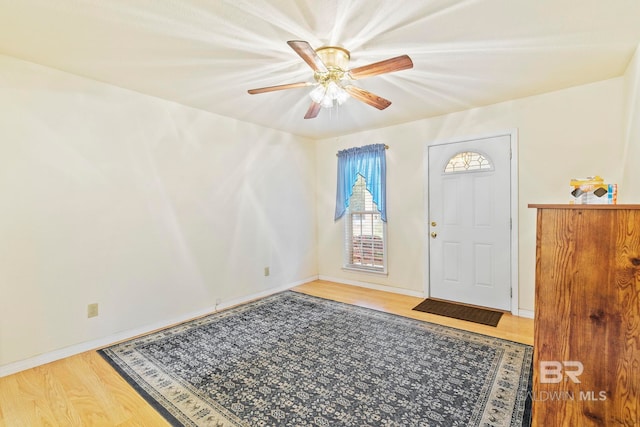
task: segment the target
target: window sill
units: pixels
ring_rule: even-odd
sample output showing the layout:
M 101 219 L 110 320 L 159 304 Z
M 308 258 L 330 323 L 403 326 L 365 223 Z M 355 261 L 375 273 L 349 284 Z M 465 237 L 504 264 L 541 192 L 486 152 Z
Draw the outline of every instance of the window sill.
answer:
M 353 272 L 371 274 L 381 276 L 388 276 L 388 273 L 386 269 L 382 270 L 377 270 L 364 268 L 360 268 L 353 266 L 343 266 L 342 269 L 346 271 Z

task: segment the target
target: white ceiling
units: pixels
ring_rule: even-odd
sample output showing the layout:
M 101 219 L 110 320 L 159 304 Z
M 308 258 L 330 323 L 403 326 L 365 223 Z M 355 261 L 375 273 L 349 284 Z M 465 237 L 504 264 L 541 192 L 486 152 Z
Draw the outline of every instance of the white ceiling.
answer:
M 334 136 L 416 120 L 622 75 L 640 40 L 640 0 L 273 0 L 0 0 L 0 53 L 233 118 L 313 138 Z M 394 102 L 383 112 L 353 99 L 336 109 L 321 111 L 317 119 L 302 119 L 310 103 L 308 87 L 249 96 L 246 89 L 302 81 L 313 81 L 312 71 L 285 41 L 306 39 L 312 46 L 339 45 L 351 51 L 351 68 L 408 53 L 415 68 L 356 81 L 356 85 Z

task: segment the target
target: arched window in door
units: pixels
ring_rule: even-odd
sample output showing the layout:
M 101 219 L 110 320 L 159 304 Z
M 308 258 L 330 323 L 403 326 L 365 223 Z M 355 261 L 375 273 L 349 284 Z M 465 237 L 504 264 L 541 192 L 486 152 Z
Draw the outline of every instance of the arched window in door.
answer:
M 477 152 L 464 151 L 456 154 L 450 158 L 444 170 L 444 173 L 452 173 L 485 170 L 489 171 L 494 169 L 493 163 L 491 161 L 487 156 Z

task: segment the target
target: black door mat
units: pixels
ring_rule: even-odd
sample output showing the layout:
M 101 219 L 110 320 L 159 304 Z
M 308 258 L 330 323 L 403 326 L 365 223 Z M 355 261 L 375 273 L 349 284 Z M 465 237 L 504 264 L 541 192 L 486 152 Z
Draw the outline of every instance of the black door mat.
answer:
M 454 318 L 495 327 L 497 326 L 503 313 L 502 312 L 485 309 L 430 299 L 425 300 L 412 309 L 414 310 Z

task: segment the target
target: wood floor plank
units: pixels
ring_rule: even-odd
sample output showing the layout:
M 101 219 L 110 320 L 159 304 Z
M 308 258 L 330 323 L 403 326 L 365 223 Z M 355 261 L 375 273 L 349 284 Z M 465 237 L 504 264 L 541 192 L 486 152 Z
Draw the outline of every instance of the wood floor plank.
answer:
M 163 427 L 169 425 L 96 351 L 90 351 L 11 375 L 0 379 L 0 427 L 75 426 Z M 342 302 L 366 307 L 408 317 L 528 344 L 533 344 L 533 320 L 505 314 L 496 328 L 411 310 L 423 299 L 414 297 L 323 281 L 316 281 L 296 287 L 296 291 Z
M 102 386 L 102 379 L 96 370 L 87 361 L 91 358 L 89 354 L 85 353 L 78 356 L 80 360 L 70 358 L 63 360 L 59 367 L 58 375 L 64 379 L 63 386 L 70 402 L 78 413 L 87 414 L 83 420 L 87 425 L 116 425 L 126 420 L 127 415 L 113 393 L 109 393 L 108 389 Z M 71 377 L 74 381 L 68 381 Z

